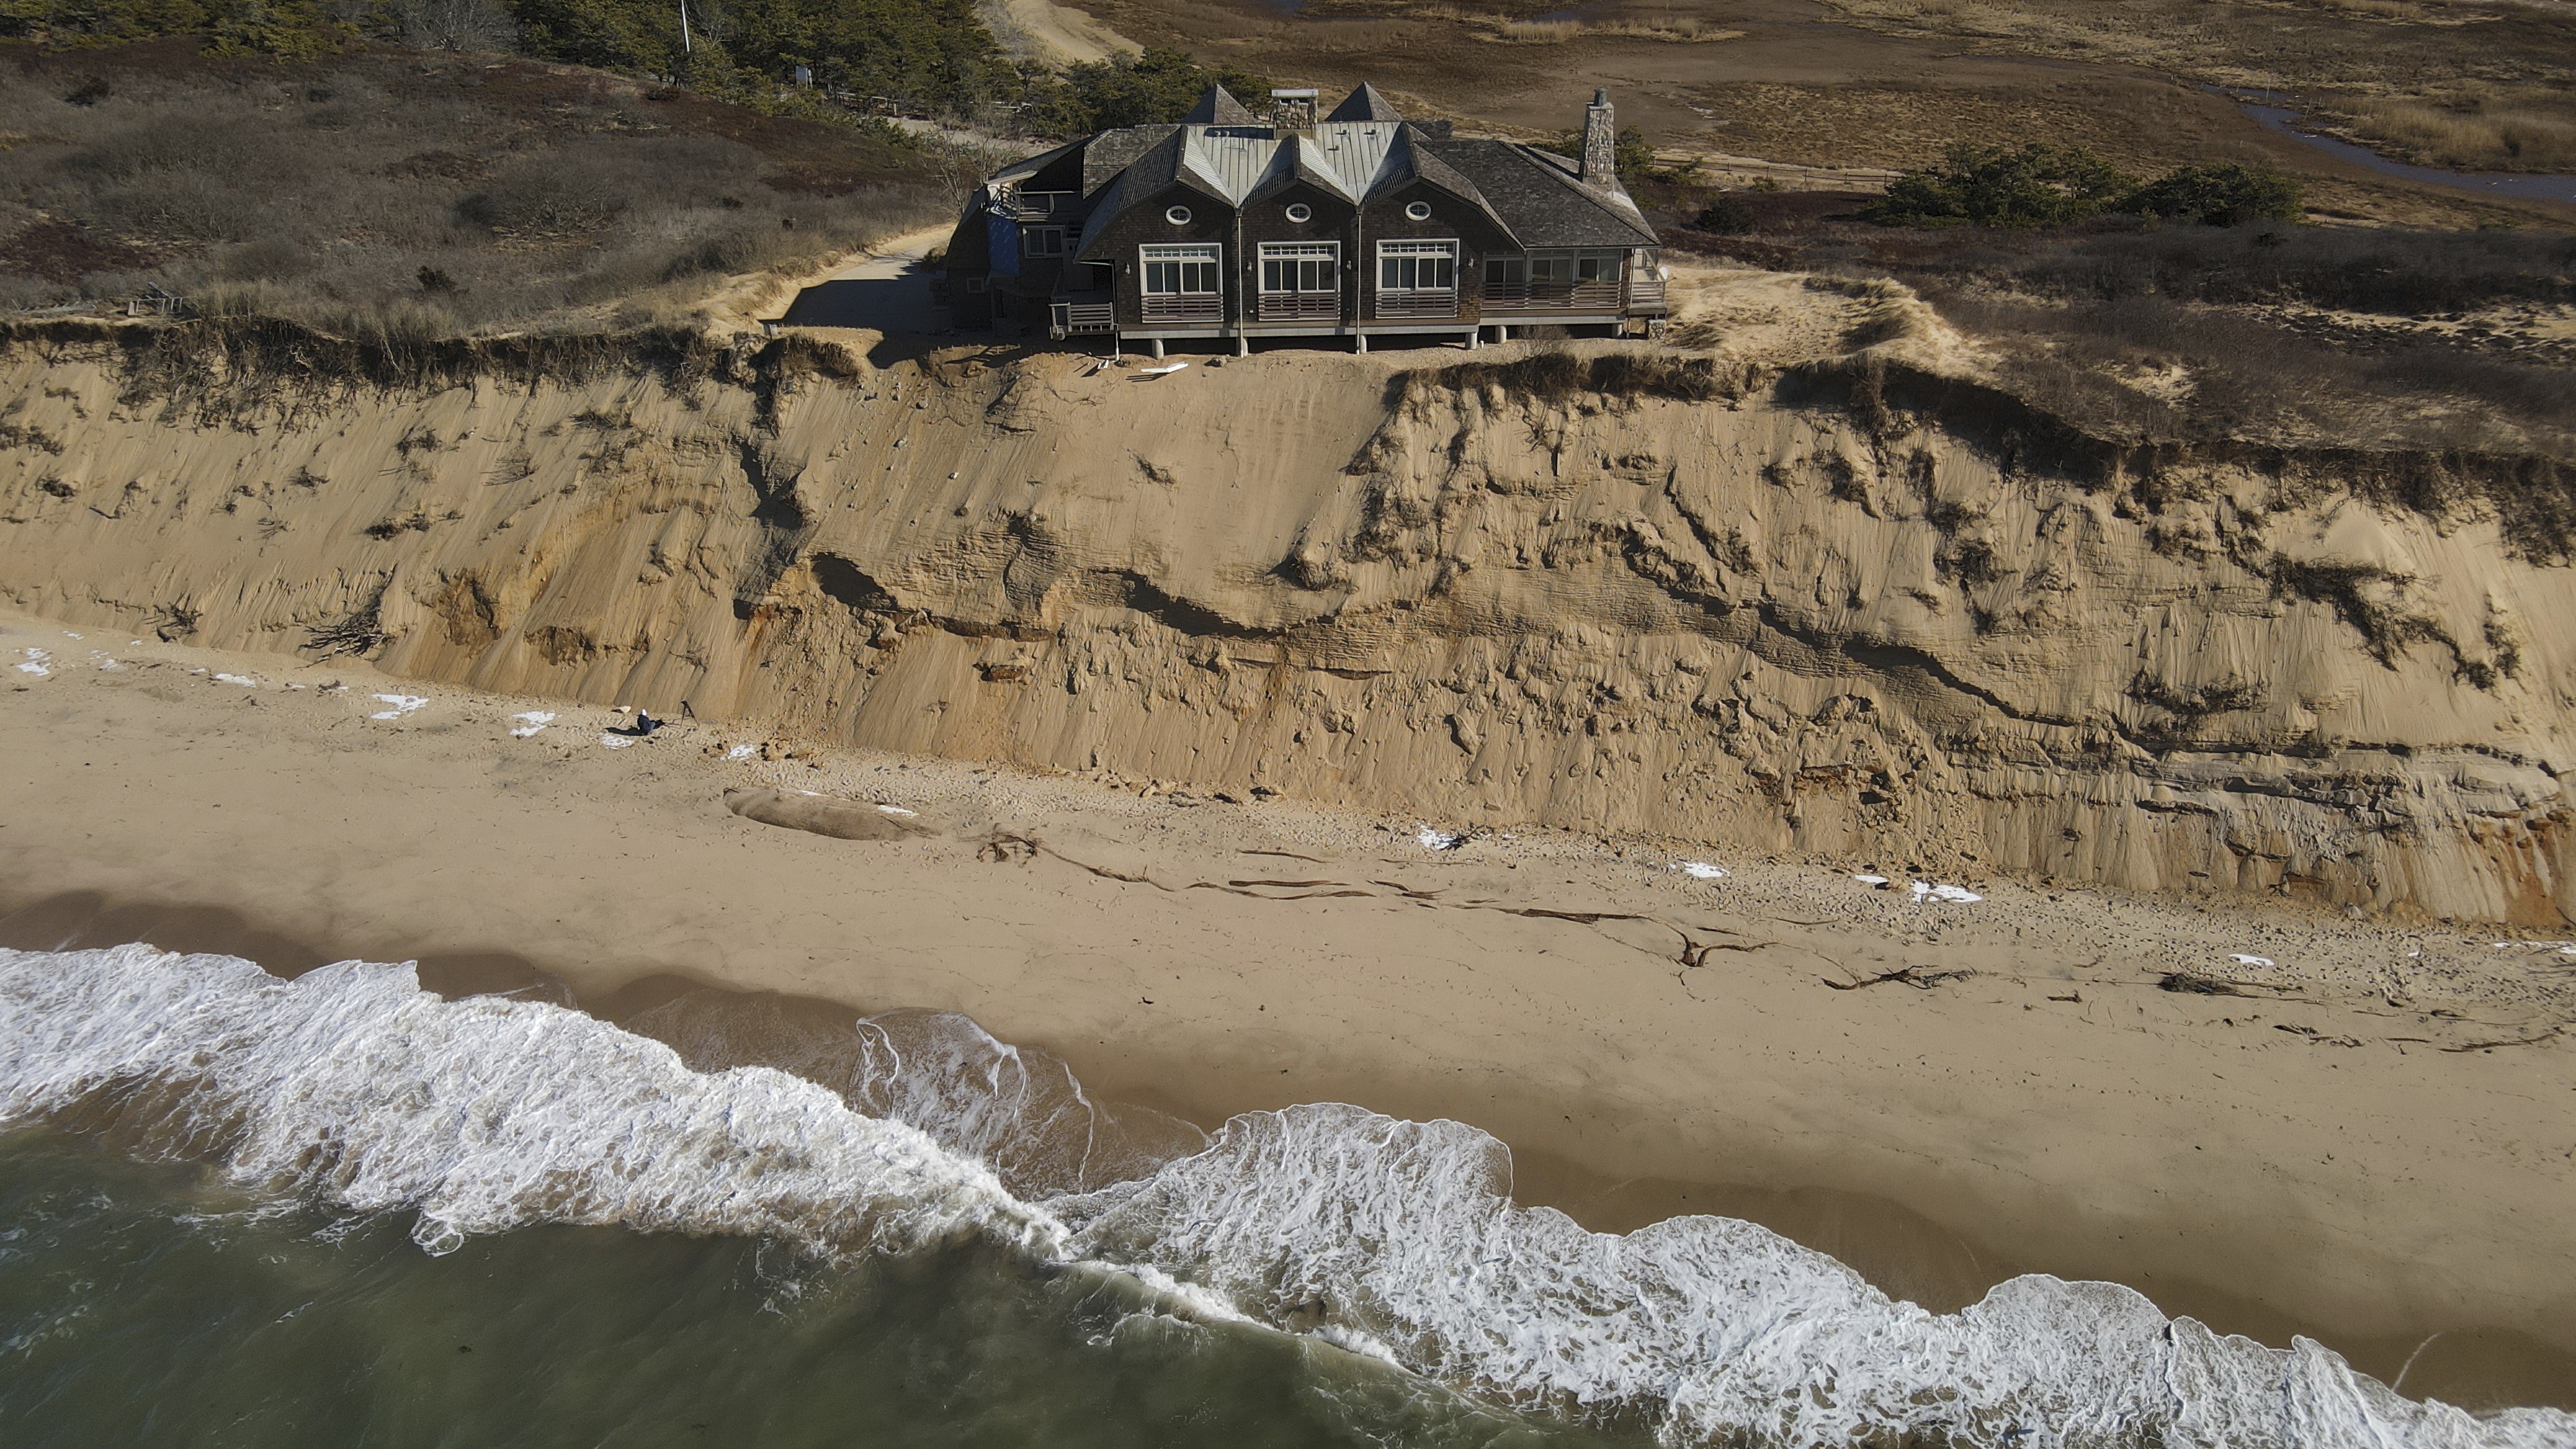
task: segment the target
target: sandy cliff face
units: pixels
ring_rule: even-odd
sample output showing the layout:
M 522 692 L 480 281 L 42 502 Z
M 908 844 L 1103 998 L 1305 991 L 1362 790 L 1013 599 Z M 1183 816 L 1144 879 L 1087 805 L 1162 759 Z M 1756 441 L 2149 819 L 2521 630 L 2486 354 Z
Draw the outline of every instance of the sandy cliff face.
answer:
M 760 720 L 785 735 L 1366 805 L 1458 824 L 1583 826 L 1933 870 L 2010 871 L 2148 889 L 2268 892 L 2449 916 L 2552 925 L 2576 914 L 2567 773 L 2576 767 L 2576 573 L 2566 567 L 2569 491 L 2544 463 L 2117 446 L 2078 436 L 1994 393 L 1870 354 L 1780 370 L 1727 357 L 1689 361 L 1277 353 L 1145 380 L 1070 355 L 863 357 L 801 341 L 619 361 L 483 354 L 374 384 L 275 344 L 170 364 L 172 346 L 66 335 L 23 335 L 9 350 L 0 484 L 0 596 L 40 614 L 229 647 L 366 650 L 394 671 L 508 690 Z

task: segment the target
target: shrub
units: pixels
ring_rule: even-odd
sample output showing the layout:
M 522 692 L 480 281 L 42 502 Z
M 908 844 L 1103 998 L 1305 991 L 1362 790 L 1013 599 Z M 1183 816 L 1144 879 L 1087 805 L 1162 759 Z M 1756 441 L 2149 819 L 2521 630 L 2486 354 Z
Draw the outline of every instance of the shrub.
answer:
M 1068 66 L 1060 82 L 1034 81 L 1021 123 L 1041 135 L 1074 136 L 1111 128 L 1179 121 L 1211 84 L 1220 84 L 1249 107 L 1266 103 L 1270 80 L 1229 67 L 1203 68 L 1178 49 L 1148 48 L 1138 55 L 1117 55 L 1100 62 Z
M 2220 226 L 2234 226 L 2257 220 L 2295 221 L 2303 212 L 2303 189 L 2298 181 L 2268 166 L 2251 167 L 2235 162 L 2180 168 L 2134 189 L 2119 205 L 2119 211 Z
M 1735 198 L 1722 195 L 1714 199 L 1694 216 L 1690 224 L 1692 230 L 1723 235 L 1737 235 L 1752 230 L 1755 220 L 1753 213 L 1743 202 Z
M 1952 145 L 1940 166 L 1904 173 L 1863 215 L 1884 225 L 2032 228 L 2062 225 L 2092 217 L 2133 187 L 2129 179 L 2084 148 L 2032 143 L 2017 148 L 1983 147 L 1963 143 Z

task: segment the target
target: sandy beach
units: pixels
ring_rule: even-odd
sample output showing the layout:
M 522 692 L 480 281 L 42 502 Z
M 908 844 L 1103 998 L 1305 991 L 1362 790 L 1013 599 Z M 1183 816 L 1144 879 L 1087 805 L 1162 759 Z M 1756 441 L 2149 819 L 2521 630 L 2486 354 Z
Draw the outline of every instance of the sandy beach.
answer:
M 387 678 L 361 665 L 209 651 L 7 615 L 0 644 L 0 945 L 43 947 L 134 939 L 248 955 L 279 971 L 347 956 L 420 961 L 431 985 L 498 990 L 555 977 L 600 1011 L 662 978 L 860 1006 L 962 1009 L 1002 1039 L 1060 1052 L 1095 1092 L 1213 1123 L 1242 1110 L 1327 1100 L 1483 1127 L 1513 1146 L 1522 1200 L 1559 1204 L 1602 1230 L 1701 1209 L 1754 1218 L 1845 1258 L 1895 1293 L 1952 1309 L 2014 1271 L 2115 1279 L 2228 1331 L 2318 1335 L 2369 1373 L 2460 1402 L 2576 1403 L 2576 1246 L 2565 1230 L 2576 1126 L 2567 1062 L 2576 959 L 2559 945 L 2294 908 L 2183 906 L 2112 893 L 1916 875 L 1899 859 L 1868 872 L 1554 833 L 1446 836 L 1453 822 L 1367 816 L 1274 798 L 1204 799 L 1153 786 L 838 750 L 686 719 L 630 740 L 631 714 Z M 863 812 L 918 828 L 852 840 L 764 823 L 727 808 L 727 790 L 769 789 L 826 817 Z

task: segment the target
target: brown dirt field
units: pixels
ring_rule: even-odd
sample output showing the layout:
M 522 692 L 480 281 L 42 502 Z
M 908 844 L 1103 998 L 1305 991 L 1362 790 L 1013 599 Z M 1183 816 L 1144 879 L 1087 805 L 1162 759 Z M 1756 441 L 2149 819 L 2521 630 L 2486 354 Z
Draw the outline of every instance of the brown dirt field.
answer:
M 1181 6 L 1170 0 L 1089 0 L 1083 10 L 1143 44 L 1175 44 L 1288 81 L 1342 89 L 1370 79 L 1422 111 L 1504 131 L 1552 134 L 1571 125 L 1590 86 L 1611 86 L 1624 123 L 1639 125 L 1656 144 L 1811 165 L 1905 167 L 1928 163 L 1952 140 L 2025 139 L 2089 145 L 2128 168 L 2148 171 L 2210 160 L 2270 161 L 2307 181 L 2312 202 L 2327 216 L 2417 226 L 2564 223 L 2563 208 L 2506 204 L 2385 178 L 2264 131 L 2226 99 L 2199 89 L 2201 81 L 2355 89 L 2373 50 L 2401 31 L 2323 13 L 2282 21 L 2291 37 L 2364 33 L 2304 50 L 2284 40 L 2262 66 L 2223 71 L 2207 61 L 2216 36 L 2252 31 L 2256 7 L 2189 6 L 2194 12 L 2225 11 L 2227 26 L 2203 24 L 2160 52 L 2147 43 L 2167 27 L 2149 14 L 2160 0 L 2086 7 L 2125 16 L 2135 43 L 2078 45 L 2031 19 L 1999 35 L 1938 34 L 1915 21 L 1794 0 L 1679 0 L 1656 6 L 1616 0 L 1584 8 L 1584 19 L 1686 22 L 1736 37 L 1683 43 L 1589 33 L 1558 44 L 1500 44 L 1483 12 L 1512 12 L 1513 4 L 1454 7 L 1373 0 L 1365 17 L 1336 2 L 1287 9 L 1269 0 Z M 2474 27 L 2409 27 L 2437 33 L 2401 84 L 2379 80 L 2382 90 L 2415 94 L 2488 63 L 2498 45 L 2529 37 L 2537 57 L 2514 62 L 2507 75 L 2541 74 L 2555 53 L 2576 54 L 2557 21 L 2525 23 L 2517 19 Z M 2023 6 L 2041 19 L 2079 10 Z M 2314 74 L 2294 74 L 2302 55 L 2314 59 Z

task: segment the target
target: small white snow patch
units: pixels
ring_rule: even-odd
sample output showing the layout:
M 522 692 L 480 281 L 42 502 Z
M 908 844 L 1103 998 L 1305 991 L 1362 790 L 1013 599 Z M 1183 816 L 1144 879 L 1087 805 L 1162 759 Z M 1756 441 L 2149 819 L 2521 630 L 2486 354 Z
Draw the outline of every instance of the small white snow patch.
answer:
M 555 713 L 544 711 L 529 711 L 512 715 L 513 719 L 522 722 L 522 727 L 511 729 L 510 734 L 515 738 L 528 738 L 539 732 L 557 717 Z
M 1710 880 L 1726 878 L 1729 873 L 1724 869 L 1709 863 L 1694 861 L 1686 861 L 1675 864 L 1672 868 L 1699 880 Z
M 757 752 L 757 745 L 747 744 L 735 744 L 727 750 L 727 758 L 731 760 L 742 760 L 750 757 Z
M 1887 885 L 1890 878 L 1881 875 L 1865 874 L 1854 874 L 1851 878 L 1857 882 L 1875 887 Z
M 884 804 L 878 804 L 875 808 L 882 813 L 890 816 L 909 817 L 915 816 L 917 812 L 902 807 Z
M 1463 843 L 1463 836 L 1426 825 L 1420 828 L 1416 837 L 1418 843 L 1425 849 L 1441 851 L 1454 850 Z
M 63 632 L 66 638 L 77 640 L 85 638 L 82 634 L 68 630 Z
M 51 653 L 40 648 L 28 647 L 23 649 L 24 661 L 14 666 L 18 672 L 37 677 L 50 676 Z
M 213 681 L 247 687 L 257 688 L 257 682 L 254 678 L 226 673 L 216 673 L 213 677 Z
M 634 737 L 624 736 L 604 731 L 600 740 L 603 746 L 610 749 L 625 749 L 637 742 Z
M 429 702 L 427 697 L 380 693 L 372 696 L 374 700 L 389 706 L 386 710 L 370 714 L 369 718 L 375 720 L 392 720 L 401 718 L 422 708 Z
M 1955 885 L 1931 883 L 1916 881 L 1911 884 L 1912 897 L 1916 902 L 1931 899 L 1954 903 L 1973 903 L 1982 900 L 1982 896 Z
M 121 671 L 124 667 L 121 661 L 98 651 L 92 651 L 91 657 L 95 660 L 97 669 L 104 671 Z
M 2228 958 L 2236 964 L 2259 967 L 2272 967 L 2277 964 L 2273 959 L 2250 954 L 2234 953 Z

